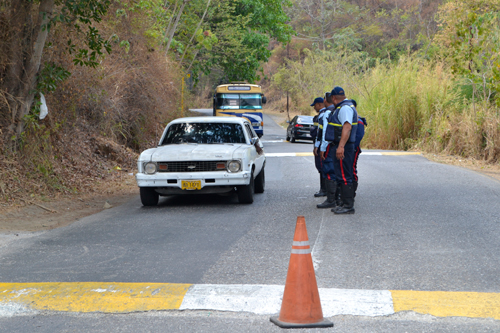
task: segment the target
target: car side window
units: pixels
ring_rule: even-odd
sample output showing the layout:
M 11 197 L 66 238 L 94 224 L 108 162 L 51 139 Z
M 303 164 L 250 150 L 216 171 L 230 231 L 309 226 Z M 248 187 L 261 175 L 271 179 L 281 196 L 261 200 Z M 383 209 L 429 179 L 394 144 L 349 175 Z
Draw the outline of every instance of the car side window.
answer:
M 253 136 L 250 126 L 247 124 L 245 124 L 245 127 L 248 135 L 251 140 L 253 137 Z
M 292 122 L 290 123 L 295 124 L 297 121 L 298 116 L 295 116 L 292 120 Z

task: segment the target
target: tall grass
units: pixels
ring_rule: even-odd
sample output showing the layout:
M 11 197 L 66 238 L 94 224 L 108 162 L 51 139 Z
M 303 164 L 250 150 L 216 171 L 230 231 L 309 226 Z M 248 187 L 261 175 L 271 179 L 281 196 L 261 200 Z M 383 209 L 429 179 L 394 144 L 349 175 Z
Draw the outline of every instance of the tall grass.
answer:
M 275 89 L 289 90 L 294 101 L 292 105 L 305 113 L 309 113 L 311 100 L 338 85 L 344 88 L 348 97 L 357 100 L 359 113 L 367 118 L 369 124 L 363 143 L 364 147 L 372 148 L 405 150 L 416 149 L 432 152 L 443 152 L 495 162 L 500 159 L 500 127 L 499 108 L 487 102 L 473 102 L 463 97 L 457 88 L 461 83 L 454 78 L 450 71 L 443 63 L 426 61 L 411 57 L 402 58 L 395 64 L 378 64 L 369 69 L 359 54 L 340 53 L 336 55 L 306 51 L 304 61 L 288 63 L 288 68 L 281 69 L 275 77 L 273 83 Z

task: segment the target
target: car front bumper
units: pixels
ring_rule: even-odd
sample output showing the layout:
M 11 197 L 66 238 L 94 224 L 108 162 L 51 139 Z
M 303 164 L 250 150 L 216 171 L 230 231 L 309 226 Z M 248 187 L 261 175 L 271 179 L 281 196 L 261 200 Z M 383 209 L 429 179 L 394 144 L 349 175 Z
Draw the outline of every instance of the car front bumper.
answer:
M 248 185 L 250 182 L 251 173 L 248 171 L 241 171 L 236 173 L 222 172 L 217 172 L 180 173 L 156 173 L 152 175 L 141 173 L 136 173 L 136 180 L 139 187 L 154 187 L 158 189 L 162 188 L 181 192 L 177 194 L 200 192 L 200 190 L 182 190 L 182 180 L 197 180 L 201 181 L 201 192 L 209 192 L 216 191 L 216 188 L 232 187 L 240 185 Z M 213 188 L 210 190 L 207 188 Z

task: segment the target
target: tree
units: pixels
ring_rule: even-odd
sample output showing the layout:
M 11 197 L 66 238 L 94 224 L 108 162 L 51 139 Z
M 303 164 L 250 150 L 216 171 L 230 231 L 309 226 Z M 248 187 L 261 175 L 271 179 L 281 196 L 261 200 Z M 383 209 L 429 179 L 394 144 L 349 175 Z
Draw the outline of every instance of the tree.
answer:
M 500 3 L 495 0 L 451 0 L 439 9 L 439 21 L 441 25 L 441 30 L 435 37 L 435 42 L 445 46 L 442 52 L 451 64 L 454 74 L 461 79 L 466 79 L 462 85 L 473 87 L 471 97 L 473 102 L 479 98 L 487 100 L 493 97 L 499 102 L 500 82 Z
M 284 11 L 283 7 L 288 5 L 288 1 L 274 0 L 247 0 L 241 1 L 219 0 L 214 2 L 214 7 L 208 15 L 207 24 L 208 29 L 216 35 L 218 40 L 210 51 L 205 49 L 201 51 L 193 65 L 192 70 L 196 73 L 202 72 L 207 74 L 214 70 L 219 70 L 227 81 L 236 80 L 246 80 L 253 82 L 260 79 L 258 72 L 262 70 L 262 64 L 267 61 L 271 54 L 269 47 L 270 37 L 280 42 L 288 42 L 294 30 L 287 24 L 288 18 Z
M 9 0 L 0 9 L 1 20 L 5 28 L 0 36 L 0 44 L 3 54 L 0 70 L 0 95 L 1 100 L 0 111 L 0 123 L 4 137 L 6 141 L 15 143 L 24 130 L 24 118 L 31 110 L 37 89 L 42 56 L 50 29 L 56 24 L 63 24 L 71 31 L 84 36 L 84 45 L 78 46 L 73 43 L 71 39 L 67 41 L 67 52 L 74 54 L 74 62 L 81 65 L 95 67 L 98 63 L 98 57 L 103 54 L 103 50 L 110 52 L 111 48 L 108 42 L 103 39 L 92 23 L 101 21 L 112 0 L 42 0 L 38 1 L 26 0 Z

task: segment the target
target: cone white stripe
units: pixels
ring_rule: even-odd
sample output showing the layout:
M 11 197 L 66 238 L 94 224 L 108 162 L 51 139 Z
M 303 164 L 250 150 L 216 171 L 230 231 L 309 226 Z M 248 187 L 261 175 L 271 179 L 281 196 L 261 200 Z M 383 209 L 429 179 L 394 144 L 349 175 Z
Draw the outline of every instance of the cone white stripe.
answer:
M 293 241 L 293 246 L 310 246 L 310 245 L 309 241 Z
M 311 249 L 310 248 L 308 249 L 292 249 L 291 253 L 294 254 L 309 254 L 311 253 Z

